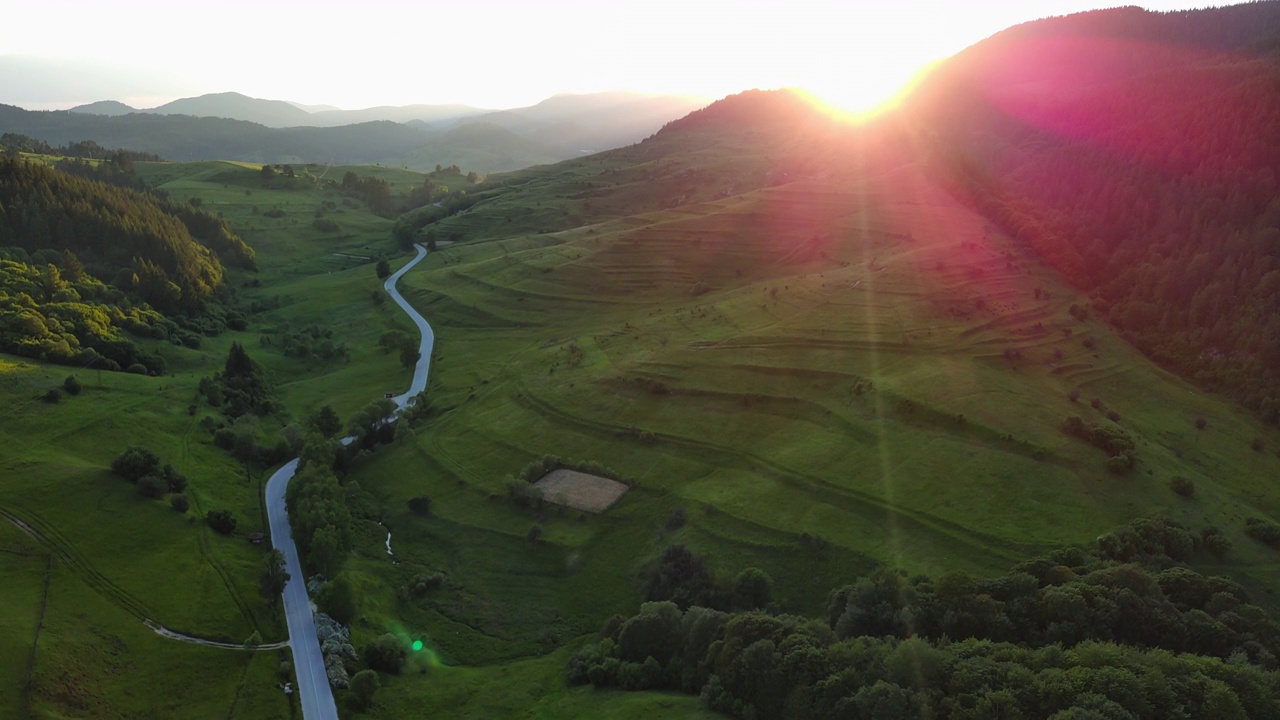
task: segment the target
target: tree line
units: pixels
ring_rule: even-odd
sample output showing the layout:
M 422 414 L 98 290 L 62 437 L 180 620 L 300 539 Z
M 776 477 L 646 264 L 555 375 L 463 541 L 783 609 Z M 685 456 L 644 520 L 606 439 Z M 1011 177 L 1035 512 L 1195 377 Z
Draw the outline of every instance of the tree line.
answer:
M 142 161 L 161 162 L 165 159 L 157 154 L 133 150 L 113 149 L 106 148 L 91 140 L 85 140 L 70 142 L 64 145 L 55 147 L 44 141 L 19 133 L 6 132 L 0 135 L 0 150 L 9 153 L 25 153 L 68 158 L 79 158 L 97 160 L 113 160 L 122 154 L 133 160 Z
M 1172 520 L 1139 520 L 1103 537 L 1095 549 L 1067 548 L 1018 565 L 1002 577 L 979 579 L 957 571 L 933 579 L 882 568 L 830 593 L 823 618 L 665 602 L 646 602 L 635 616 L 609 618 L 596 641 L 570 659 L 567 668 L 568 681 L 629 690 L 672 689 L 699 695 L 708 707 L 742 718 L 1075 718 L 1271 717 L 1280 711 L 1280 627 L 1239 584 L 1227 578 L 1202 575 L 1184 565 L 1205 549 L 1199 534 Z
M 0 349 L 40 360 L 102 369 L 157 374 L 165 370 L 163 358 L 127 337 L 157 339 L 197 348 L 203 335 L 216 335 L 226 328 L 244 329 L 248 321 L 235 307 L 225 285 L 219 254 L 248 269 L 254 268 L 254 253 L 222 220 L 196 208 L 11 157 L 0 157 Z M 117 155 L 98 164 L 127 176 L 132 171 L 127 159 Z M 96 170 L 73 160 L 80 169 Z
M 0 247 L 15 246 L 30 252 L 47 249 L 73 251 L 89 273 L 133 294 L 162 313 L 197 313 L 223 279 L 223 265 L 209 248 L 197 242 L 180 215 L 195 217 L 193 212 L 169 212 L 154 199 L 132 190 L 83 179 L 20 159 L 0 157 Z
M 168 336 L 179 337 L 184 333 L 176 324 L 149 308 L 135 304 L 127 294 L 88 275 L 70 249 L 58 254 L 48 251 L 34 258 L 17 249 L 0 249 L 0 351 L 11 353 L 43 361 L 96 369 L 125 370 L 142 374 L 158 374 L 165 370 L 165 362 L 159 355 L 143 349 L 124 333 L 140 337 Z

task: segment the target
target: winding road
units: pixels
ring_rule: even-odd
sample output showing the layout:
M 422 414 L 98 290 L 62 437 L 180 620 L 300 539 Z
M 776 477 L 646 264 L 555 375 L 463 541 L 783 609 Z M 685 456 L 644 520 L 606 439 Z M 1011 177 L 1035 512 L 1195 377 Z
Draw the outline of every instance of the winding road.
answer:
M 286 487 L 297 469 L 298 458 L 287 463 L 271 476 L 266 487 L 266 502 L 272 544 L 285 555 L 286 568 L 291 577 L 282 594 L 303 717 L 307 720 L 337 720 L 338 714 L 325 669 L 304 576 L 290 529 L 285 503 Z M 421 331 L 420 355 L 409 390 L 393 399 L 402 410 L 410 400 L 425 389 L 434 342 L 434 332 L 428 323 L 400 294 L 395 286 L 399 279 L 426 256 L 427 250 L 418 244 L 417 256 L 385 280 L 384 288 Z

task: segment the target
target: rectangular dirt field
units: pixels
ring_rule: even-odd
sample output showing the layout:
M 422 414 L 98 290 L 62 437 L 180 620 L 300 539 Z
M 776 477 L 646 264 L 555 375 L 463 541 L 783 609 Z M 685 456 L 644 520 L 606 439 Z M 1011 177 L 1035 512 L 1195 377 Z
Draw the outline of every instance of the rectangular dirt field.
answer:
M 603 512 L 617 502 L 629 489 L 626 484 L 609 479 L 572 470 L 562 468 L 553 471 L 534 483 L 545 501 L 592 513 Z

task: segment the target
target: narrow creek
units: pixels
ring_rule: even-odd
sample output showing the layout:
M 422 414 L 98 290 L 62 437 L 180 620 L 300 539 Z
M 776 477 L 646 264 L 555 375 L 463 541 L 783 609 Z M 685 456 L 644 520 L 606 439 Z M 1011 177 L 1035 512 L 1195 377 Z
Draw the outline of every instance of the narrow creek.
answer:
M 387 554 L 391 557 L 393 563 L 398 564 L 398 560 L 396 560 L 391 544 L 392 534 L 390 528 L 380 522 L 378 523 L 387 530 L 387 536 L 385 542 Z

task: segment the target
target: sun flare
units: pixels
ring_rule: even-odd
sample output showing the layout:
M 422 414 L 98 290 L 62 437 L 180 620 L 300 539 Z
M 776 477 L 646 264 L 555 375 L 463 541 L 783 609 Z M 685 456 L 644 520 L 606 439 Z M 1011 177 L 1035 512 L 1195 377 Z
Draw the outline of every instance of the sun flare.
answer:
M 802 87 L 812 95 L 815 103 L 838 117 L 851 121 L 864 121 L 894 108 L 906 98 L 937 62 L 922 66 L 891 68 L 879 68 L 877 72 L 868 71 L 846 74 L 832 74 L 817 78 Z

